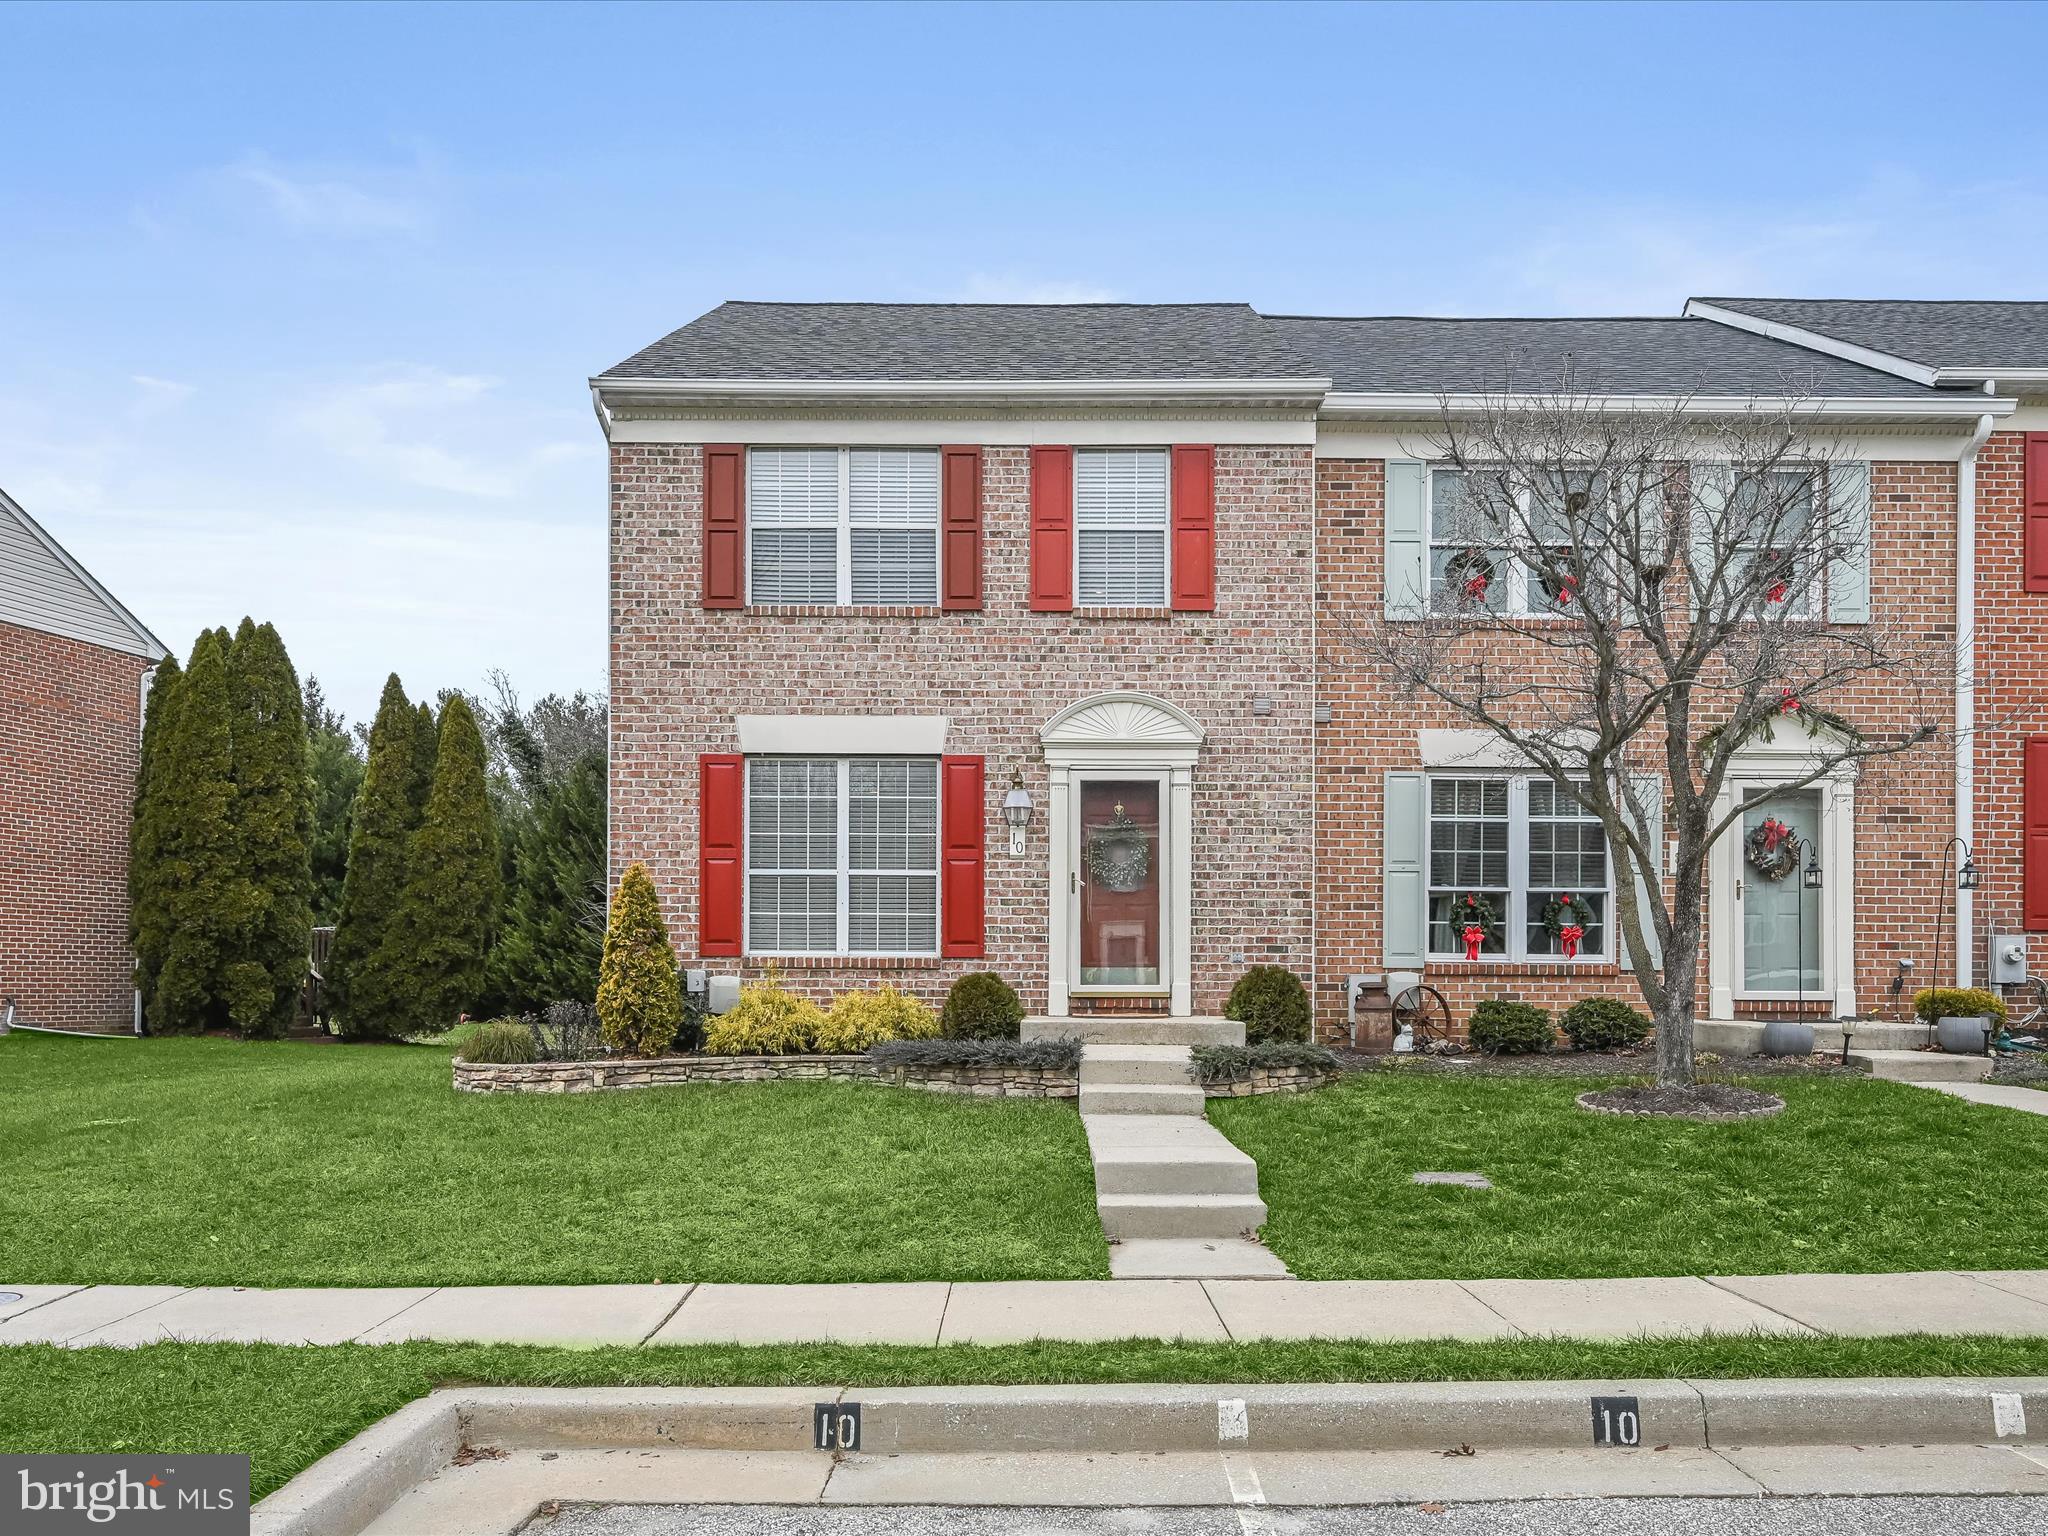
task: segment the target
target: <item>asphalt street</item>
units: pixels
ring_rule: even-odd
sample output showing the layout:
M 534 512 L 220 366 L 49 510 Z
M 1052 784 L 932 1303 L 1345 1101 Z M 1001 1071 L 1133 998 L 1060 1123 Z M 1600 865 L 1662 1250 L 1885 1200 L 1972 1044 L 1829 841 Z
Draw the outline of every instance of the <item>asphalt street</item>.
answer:
M 2048 1536 L 2048 1497 L 1886 1498 L 1724 1498 L 1567 1500 L 1434 1506 L 1377 1506 L 1340 1509 L 1196 1508 L 1033 1509 L 929 1506 L 822 1509 L 816 1506 L 754 1506 L 572 1505 L 538 1516 L 524 1529 L 528 1536 L 1566 1536 L 1937 1536 Z

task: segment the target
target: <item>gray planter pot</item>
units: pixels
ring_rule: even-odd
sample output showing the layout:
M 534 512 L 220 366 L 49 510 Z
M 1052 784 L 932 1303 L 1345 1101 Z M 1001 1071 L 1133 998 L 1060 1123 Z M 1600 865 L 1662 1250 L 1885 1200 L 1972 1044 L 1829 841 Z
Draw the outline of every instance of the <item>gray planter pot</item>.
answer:
M 1986 1048 L 1986 1030 L 1990 1020 L 1984 1016 L 1943 1016 L 1936 1023 L 1936 1040 L 1942 1051 L 1953 1054 L 1968 1055 L 1984 1055 Z
M 1809 1024 L 1793 1021 L 1776 1020 L 1765 1023 L 1759 1048 L 1763 1055 L 1775 1057 L 1803 1056 L 1811 1054 L 1814 1047 L 1814 1028 Z

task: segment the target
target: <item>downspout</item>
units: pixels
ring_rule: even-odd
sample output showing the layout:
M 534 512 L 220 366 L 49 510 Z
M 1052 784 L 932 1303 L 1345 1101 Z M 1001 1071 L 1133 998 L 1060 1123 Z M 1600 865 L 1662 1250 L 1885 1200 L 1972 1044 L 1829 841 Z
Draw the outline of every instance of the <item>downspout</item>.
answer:
M 1989 413 L 1979 417 L 1975 429 L 1958 455 L 1957 553 L 1956 566 L 1957 680 L 1955 699 L 1954 834 L 1970 846 L 1974 833 L 1975 578 L 1977 521 L 1976 510 L 1976 466 L 1979 452 L 1993 430 L 1994 418 Z M 1955 942 L 1958 988 L 1972 985 L 1974 962 L 1974 890 L 1958 890 L 1955 894 Z M 1995 381 L 1985 381 L 1985 393 L 1995 393 Z

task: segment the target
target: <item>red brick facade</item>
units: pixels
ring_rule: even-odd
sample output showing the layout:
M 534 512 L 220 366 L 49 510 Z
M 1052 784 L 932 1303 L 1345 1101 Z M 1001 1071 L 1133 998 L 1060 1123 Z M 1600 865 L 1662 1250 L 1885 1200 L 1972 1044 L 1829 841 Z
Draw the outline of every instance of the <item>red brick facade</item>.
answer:
M 1188 714 L 1207 731 L 1194 774 L 1193 1009 L 1213 1014 L 1245 965 L 1269 960 L 1311 975 L 1312 671 L 1311 661 L 1312 461 L 1308 446 L 1218 446 L 1215 459 L 1216 599 L 1214 612 L 1105 610 L 1039 613 L 1027 608 L 1028 449 L 993 445 L 984 452 L 983 610 L 898 609 L 708 610 L 701 606 L 701 446 L 615 443 L 611 451 L 611 861 L 614 878 L 633 859 L 648 862 L 679 954 L 697 960 L 697 755 L 739 750 L 734 717 L 761 712 L 947 716 L 946 752 L 984 755 L 987 769 L 986 957 L 971 959 L 781 961 L 793 985 L 820 996 L 886 979 L 935 1001 L 962 972 L 993 968 L 1015 985 L 1030 1010 L 1046 1007 L 1048 968 L 1048 776 L 1037 731 L 1065 706 L 1120 688 L 1151 694 Z M 1009 858 L 999 808 L 1016 769 L 1037 802 L 1024 858 Z M 763 968 L 752 958 L 709 965 L 754 976 Z M 1255 695 L 1272 700 L 1271 714 L 1253 714 Z
M 141 680 L 150 663 L 140 657 L 0 622 L 0 819 L 0 998 L 13 997 L 23 1024 L 116 1032 L 132 1026 L 132 962 L 128 931 L 128 844 L 139 740 Z

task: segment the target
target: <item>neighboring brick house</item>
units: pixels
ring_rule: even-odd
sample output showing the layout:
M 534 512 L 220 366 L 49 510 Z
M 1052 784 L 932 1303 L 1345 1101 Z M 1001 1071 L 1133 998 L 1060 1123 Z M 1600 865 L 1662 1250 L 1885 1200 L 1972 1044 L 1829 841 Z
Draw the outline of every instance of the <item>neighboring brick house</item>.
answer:
M 1326 1030 L 1341 1028 L 1353 977 L 1422 970 L 1463 1008 L 1484 994 L 1559 1002 L 1621 983 L 1601 836 L 1449 717 L 1397 696 L 1345 641 L 1347 626 L 1382 607 L 1395 568 L 1428 581 L 1432 428 L 1446 396 L 1556 377 L 1563 366 L 1609 397 L 1696 397 L 1703 408 L 1794 395 L 1816 409 L 1844 485 L 1868 486 L 1873 525 L 1868 570 L 1830 588 L 1831 618 L 1954 628 L 1959 473 L 1985 414 L 2011 416 L 2016 404 L 1716 319 L 1497 321 L 1267 317 L 1244 306 L 726 305 L 591 381 L 611 449 L 612 866 L 648 862 L 685 962 L 754 976 L 771 961 L 817 995 L 887 978 L 935 999 L 961 970 L 998 969 L 1036 1010 L 1214 1012 L 1245 964 L 1274 960 L 1309 980 Z M 1815 787 L 1795 806 L 1831 875 L 1798 912 L 1743 912 L 1736 839 L 1715 868 L 1700 998 L 1713 1016 L 1867 1008 L 1909 955 L 1927 971 L 1943 853 L 1957 826 L 1953 757 L 1944 746 Z M 1468 964 L 1452 950 L 1430 856 L 1468 837 L 1502 853 L 1481 875 L 1508 919 L 1499 952 Z M 1586 952 L 1566 960 L 1529 915 L 1564 884 L 1592 905 Z M 1731 794 L 1766 787 L 1786 762 L 1759 746 Z M 1841 705 L 1879 726 L 1899 710 L 1875 685 Z M 1009 853 L 1004 801 L 1029 800 L 1018 853 Z M 1777 917 L 1812 924 L 1804 952 L 1786 952 Z
M 129 942 L 128 851 L 143 697 L 149 673 L 167 653 L 161 643 L 5 494 L 0 492 L 0 780 L 0 1009 L 13 1002 L 18 1023 L 99 1032 L 133 1027 L 132 954 Z

